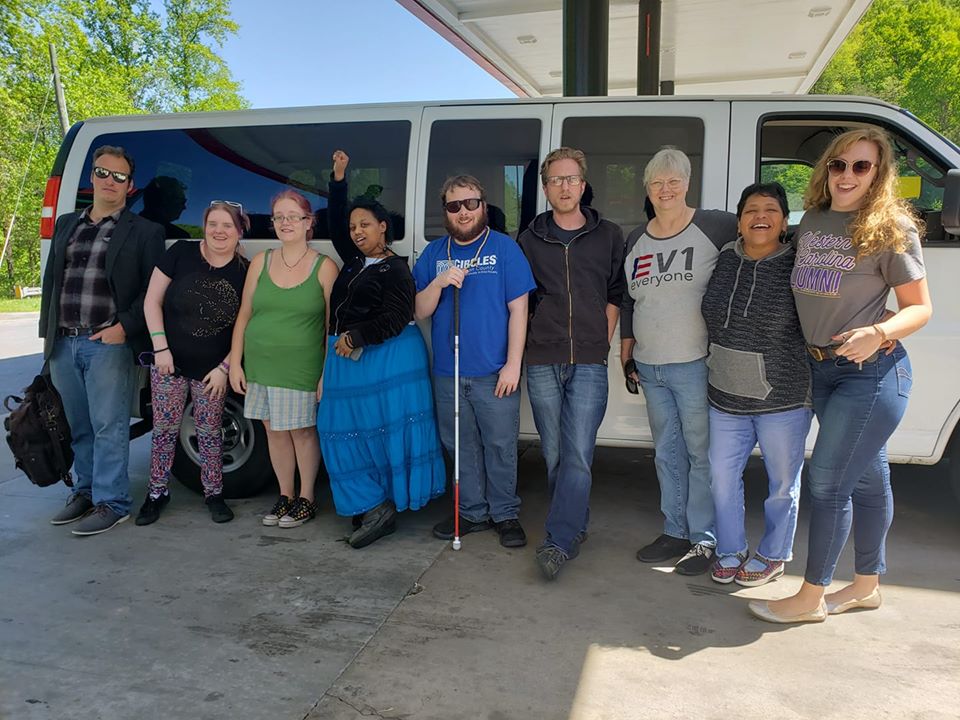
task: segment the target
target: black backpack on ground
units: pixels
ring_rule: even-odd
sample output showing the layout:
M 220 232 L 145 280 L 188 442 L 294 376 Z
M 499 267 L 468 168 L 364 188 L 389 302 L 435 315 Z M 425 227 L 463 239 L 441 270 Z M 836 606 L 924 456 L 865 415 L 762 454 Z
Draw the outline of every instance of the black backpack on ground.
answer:
M 42 487 L 55 484 L 63 480 L 68 487 L 73 487 L 70 471 L 74 457 L 71 445 L 71 434 L 60 396 L 50 381 L 50 377 L 41 374 L 25 389 L 23 397 L 8 395 L 3 404 L 10 413 L 4 420 L 4 427 L 7 432 L 6 439 L 15 459 L 16 467 L 24 472 L 33 483 Z M 17 407 L 11 408 L 11 401 L 17 402 Z

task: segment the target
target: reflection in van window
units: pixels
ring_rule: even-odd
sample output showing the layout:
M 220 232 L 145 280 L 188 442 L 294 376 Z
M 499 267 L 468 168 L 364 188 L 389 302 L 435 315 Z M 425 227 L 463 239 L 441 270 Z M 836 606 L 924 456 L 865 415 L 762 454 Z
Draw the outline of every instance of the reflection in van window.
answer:
M 318 212 L 314 238 L 329 238 L 326 216 L 328 182 L 334 149 L 344 149 L 350 154 L 349 185 L 352 195 L 373 195 L 396 217 L 395 239 L 404 239 L 403 215 L 406 201 L 407 164 L 411 126 L 408 121 L 384 121 L 152 130 L 105 134 L 92 140 L 77 195 L 78 211 L 93 202 L 90 180 L 92 150 L 104 144 L 123 146 L 135 159 L 134 194 L 128 202 L 129 209 L 166 227 L 167 239 L 202 237 L 202 213 L 212 200 L 226 200 L 241 203 L 251 219 L 250 239 L 274 238 L 269 219 L 271 197 L 288 187 L 303 193 Z
M 532 220 L 536 213 L 541 125 L 538 119 L 454 120 L 439 120 L 432 123 L 426 185 L 424 237 L 429 241 L 446 235 L 444 214 L 438 192 L 448 177 L 460 174 L 474 175 L 484 187 L 487 196 L 488 220 L 491 228 L 514 236 Z
M 617 116 L 613 117 L 570 117 L 563 122 L 562 144 L 582 150 L 586 155 L 589 182 L 593 193 L 592 206 L 608 219 L 620 225 L 626 234 L 648 218 L 644 210 L 645 190 L 643 183 L 643 173 L 647 163 L 657 151 L 666 145 L 672 145 L 686 153 L 692 163 L 692 176 L 686 202 L 692 207 L 698 207 L 701 195 L 704 124 L 700 118 L 672 117 Z

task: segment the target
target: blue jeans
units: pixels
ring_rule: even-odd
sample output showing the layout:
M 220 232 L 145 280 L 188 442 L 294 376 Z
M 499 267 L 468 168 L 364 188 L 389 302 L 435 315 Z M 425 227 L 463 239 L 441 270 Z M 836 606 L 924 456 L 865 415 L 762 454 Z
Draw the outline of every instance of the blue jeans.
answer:
M 598 430 L 606 410 L 608 395 L 607 366 L 599 364 L 568 364 L 528 365 L 527 370 L 528 390 L 535 423 L 540 437 L 542 452 L 546 463 L 550 506 L 546 521 L 546 538 L 543 544 L 557 547 L 569 555 L 573 554 L 576 536 L 587 528 L 589 517 L 589 498 L 592 481 L 591 469 Z
M 811 359 L 814 409 L 820 427 L 809 467 L 809 485 L 811 500 L 808 559 L 805 580 L 814 585 L 829 585 L 852 525 L 854 530 L 855 566 L 857 574 L 872 575 L 885 573 L 885 540 L 893 516 L 893 504 L 886 444 L 905 412 L 912 384 L 912 369 L 905 350 L 899 343 L 891 356 L 882 355 L 874 362 L 858 364 L 841 359 L 818 362 Z
M 743 472 L 753 448 L 759 443 L 768 479 L 769 493 L 764 505 L 764 534 L 757 550 L 758 554 L 769 560 L 786 562 L 791 560 L 799 505 L 801 474 L 804 458 L 805 442 L 812 420 L 812 410 L 804 408 L 758 415 L 738 415 L 722 412 L 711 407 L 709 411 L 710 423 L 710 446 L 709 455 L 712 491 L 716 514 L 717 553 L 720 558 L 748 552 L 748 546 L 744 526 L 744 503 Z
M 475 377 L 460 377 L 460 457 L 459 502 L 461 516 L 473 522 L 483 522 L 489 518 L 495 522 L 518 518 L 520 501 L 516 493 L 517 475 L 517 450 L 520 402 L 519 388 L 509 396 L 498 398 L 495 394 L 498 374 Z M 440 436 L 445 447 L 452 457 L 454 451 L 454 377 L 434 375 L 434 388 Z
M 690 362 L 652 365 L 637 362 L 636 366 L 643 391 L 655 447 L 655 464 L 661 491 L 661 509 L 665 517 L 664 534 L 711 546 L 717 544 L 714 532 L 714 508 L 710 485 L 708 400 L 707 395 L 707 369 L 704 358 Z
M 112 345 L 90 340 L 88 336 L 57 338 L 50 359 L 51 379 L 61 396 L 71 431 L 75 476 L 74 495 L 86 495 L 97 505 L 104 504 L 120 515 L 128 514 L 131 503 L 128 474 L 130 411 L 134 375 L 132 353 L 127 343 Z

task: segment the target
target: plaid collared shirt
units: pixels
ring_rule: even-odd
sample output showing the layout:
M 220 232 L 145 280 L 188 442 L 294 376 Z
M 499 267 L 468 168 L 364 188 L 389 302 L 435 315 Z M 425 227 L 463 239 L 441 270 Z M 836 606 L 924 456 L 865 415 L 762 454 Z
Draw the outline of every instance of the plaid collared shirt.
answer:
M 90 219 L 89 208 L 82 213 L 72 237 L 66 244 L 63 283 L 60 303 L 59 326 L 66 328 L 99 328 L 112 323 L 116 316 L 116 309 L 110 289 L 106 272 L 106 257 L 111 236 L 122 210 L 105 217 L 97 224 Z

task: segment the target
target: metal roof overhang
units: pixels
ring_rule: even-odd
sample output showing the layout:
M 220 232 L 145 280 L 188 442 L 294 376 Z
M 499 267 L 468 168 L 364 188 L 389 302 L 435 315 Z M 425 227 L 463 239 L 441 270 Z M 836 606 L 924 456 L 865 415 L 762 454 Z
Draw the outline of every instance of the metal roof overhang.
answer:
M 674 93 L 685 95 L 807 93 L 834 53 L 868 8 L 873 0 L 663 0 L 661 26 L 660 81 L 674 81 Z M 562 94 L 562 0 L 396 0 L 520 97 L 558 96 Z M 614 96 L 636 95 L 639 11 L 637 0 L 610 0 L 608 95 Z

